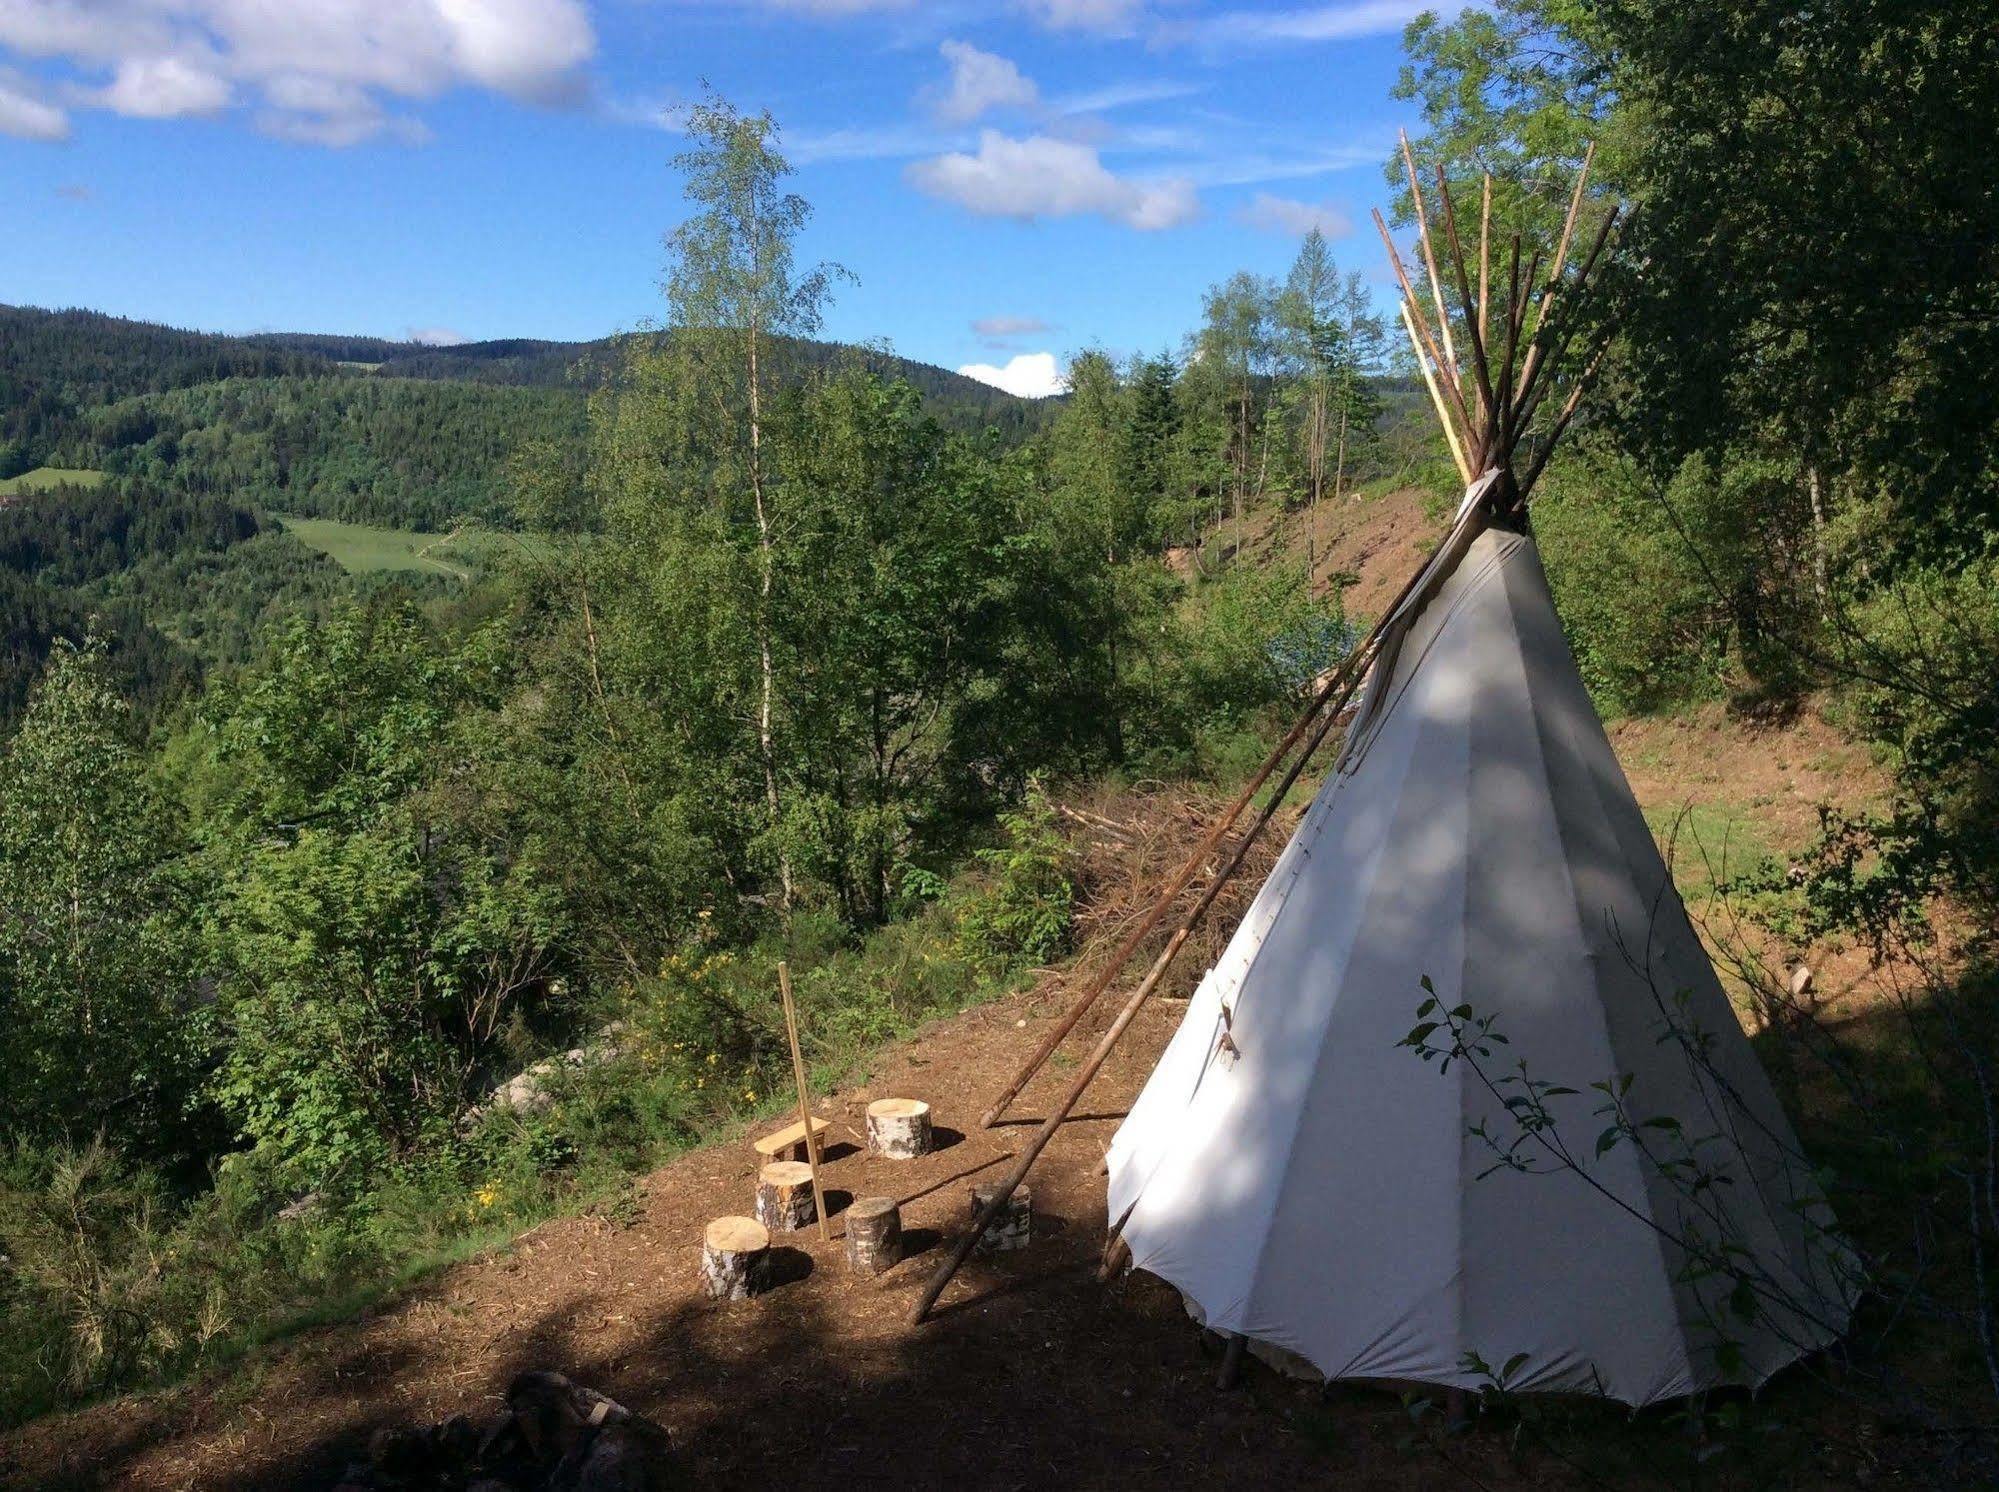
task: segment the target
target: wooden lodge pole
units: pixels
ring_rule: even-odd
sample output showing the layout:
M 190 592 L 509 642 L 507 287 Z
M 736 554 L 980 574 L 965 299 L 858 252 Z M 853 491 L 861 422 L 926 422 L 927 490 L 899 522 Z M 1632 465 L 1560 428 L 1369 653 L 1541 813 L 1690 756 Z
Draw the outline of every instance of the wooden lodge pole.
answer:
M 1400 146 L 1407 173 L 1418 232 L 1418 241 L 1432 293 L 1432 300 L 1444 349 L 1454 375 L 1460 365 L 1451 332 L 1449 305 L 1445 298 L 1437 267 L 1426 208 L 1412 151 L 1405 131 L 1399 132 Z
M 1468 485 L 1473 479 L 1472 472 L 1433 374 L 1411 315 L 1409 303 L 1405 297 L 1397 305 L 1416 355 L 1418 364 L 1444 432 L 1452 459 L 1461 479 Z
M 1447 176 L 1440 162 L 1436 174 L 1451 263 L 1472 349 L 1472 361 L 1480 403 L 1480 427 L 1476 434 L 1478 456 L 1476 464 L 1481 471 L 1490 464 L 1497 421 L 1497 402 L 1490 379 L 1489 358 L 1484 343 L 1479 310 L 1473 298 Z
M 981 1128 L 991 1128 L 1108 987 L 1147 936 L 1158 926 L 1175 900 L 1185 890 L 1260 789 L 1326 705 L 1349 671 L 1344 662 L 1320 689 L 1291 728 L 1189 856 L 1152 906 L 1115 949 L 1108 961 L 989 1106 L 980 1119 Z M 1348 663 L 1361 651 L 1358 647 Z
M 803 1129 L 819 1235 L 822 1240 L 830 1239 L 826 1205 L 819 1178 L 819 1149 L 813 1121 L 787 962 L 780 961 L 778 972 L 801 1123 Z
M 1222 889 L 1240 868 L 1251 849 L 1336 721 L 1338 708 L 1330 708 L 1323 717 L 1246 834 L 1239 841 L 1227 865 L 1212 878 L 1082 1066 L 1058 1105 L 1052 1110 L 924 1290 L 909 1316 L 910 1325 L 921 1325 L 947 1285 L 971 1253 L 1083 1095 Z M 1364 646 L 1356 649 L 1334 677 L 1357 678 L 1359 670 L 1349 667 L 1364 655 L 1371 656 L 1379 627 Z
M 1483 174 L 1479 259 L 1479 273 L 1476 322 L 1479 343 L 1482 347 L 1486 345 L 1488 322 L 1488 296 L 1491 258 L 1490 243 L 1492 177 L 1489 171 Z
M 1383 216 L 1377 207 L 1372 215 L 1403 294 L 1412 337 L 1429 350 L 1430 360 L 1436 365 L 1437 374 L 1467 429 L 1471 426 L 1471 413 L 1456 378 L 1456 370 L 1446 359 L 1429 327 L 1417 295 Z

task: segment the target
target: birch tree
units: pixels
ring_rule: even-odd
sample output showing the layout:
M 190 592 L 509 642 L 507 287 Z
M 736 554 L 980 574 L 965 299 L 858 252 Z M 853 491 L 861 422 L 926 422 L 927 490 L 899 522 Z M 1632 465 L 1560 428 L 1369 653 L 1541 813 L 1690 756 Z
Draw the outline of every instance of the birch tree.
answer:
M 773 642 L 781 519 L 776 506 L 780 474 L 771 471 L 766 448 L 766 409 L 782 339 L 815 334 L 838 267 L 821 265 L 801 274 L 795 267 L 794 244 L 812 212 L 805 199 L 782 188 L 791 168 L 777 148 L 778 129 L 769 113 L 746 114 L 718 95 L 686 109 L 683 124 L 690 146 L 674 158 L 696 211 L 667 236 L 668 264 L 664 286 L 671 332 L 698 366 L 697 397 L 710 408 L 722 447 L 712 453 L 719 496 L 746 498 L 757 558 L 751 625 L 758 659 L 756 730 L 767 812 L 774 830 L 782 818 L 777 741 L 777 663 Z M 789 907 L 794 892 L 790 855 L 780 847 L 779 870 L 784 904 Z
M 1225 389 L 1229 423 L 1230 484 L 1236 545 L 1240 545 L 1244 506 L 1262 494 L 1268 463 L 1268 434 L 1264 417 L 1271 386 L 1275 348 L 1271 309 L 1277 291 L 1268 280 L 1240 271 L 1204 296 L 1204 323 L 1196 342 L 1198 357 Z

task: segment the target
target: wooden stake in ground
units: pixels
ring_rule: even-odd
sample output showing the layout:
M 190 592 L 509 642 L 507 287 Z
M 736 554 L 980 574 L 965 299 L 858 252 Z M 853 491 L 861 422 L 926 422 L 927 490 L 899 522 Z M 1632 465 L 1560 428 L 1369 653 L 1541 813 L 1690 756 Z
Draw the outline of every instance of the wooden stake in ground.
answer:
M 830 1239 L 825 1202 L 818 1175 L 819 1153 L 799 1039 L 797 1021 L 788 970 L 788 963 L 781 961 L 779 965 L 779 980 L 799 1105 L 800 1121 L 803 1128 L 818 1230 L 822 1240 Z

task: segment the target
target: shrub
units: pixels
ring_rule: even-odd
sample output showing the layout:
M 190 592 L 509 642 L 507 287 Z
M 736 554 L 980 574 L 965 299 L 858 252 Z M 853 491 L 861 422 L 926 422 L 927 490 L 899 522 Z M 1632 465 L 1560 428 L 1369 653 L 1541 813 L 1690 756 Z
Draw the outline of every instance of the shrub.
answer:
M 0 1385 L 13 1406 L 39 1406 L 157 1369 L 219 1321 L 198 1282 L 175 1270 L 166 1236 L 166 1191 L 154 1173 L 127 1165 L 101 1138 L 79 1145 L 14 1151 L 0 1177 L 0 1241 L 6 1256 L 0 1292 L 8 1348 L 0 1354 Z
M 987 872 L 985 883 L 966 900 L 960 912 L 959 939 L 973 961 L 995 972 L 1047 963 L 1066 951 L 1070 940 L 1075 894 L 1068 844 L 1054 826 L 1054 812 L 1039 791 L 1032 793 L 1022 807 L 1000 817 L 1006 843 L 977 852 L 977 859 Z

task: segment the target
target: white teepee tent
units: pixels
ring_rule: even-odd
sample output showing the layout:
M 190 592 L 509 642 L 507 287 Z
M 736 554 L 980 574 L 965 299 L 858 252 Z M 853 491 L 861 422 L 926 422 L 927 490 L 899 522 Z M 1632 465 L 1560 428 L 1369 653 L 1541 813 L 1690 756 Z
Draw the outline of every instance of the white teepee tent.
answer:
M 1800 1150 L 1696 937 L 1589 700 L 1558 623 L 1532 539 L 1487 525 L 1474 501 L 1395 622 L 1342 754 L 1112 1144 L 1108 1201 L 1134 1262 L 1179 1287 L 1212 1328 L 1297 1353 L 1330 1378 L 1387 1378 L 1475 1388 L 1511 1360 L 1510 1388 L 1593 1392 L 1638 1405 L 1727 1381 L 1754 1383 L 1844 1329 L 1850 1286 Z M 1416 1021 L 1428 978 L 1441 1013 L 1467 1005 L 1507 1041 L 1443 1071 L 1402 1043 Z M 1540 1099 L 1552 1130 L 1522 1135 L 1520 1075 L 1579 1091 Z M 1598 1137 L 1615 1125 L 1597 1081 L 1614 1086 L 1634 1128 L 1598 1153 Z M 1449 1046 L 1448 1022 L 1421 1044 Z
M 1492 284 L 1488 177 L 1480 221 L 1475 295 L 1442 169 L 1437 182 L 1458 306 L 1448 306 L 1413 161 L 1404 142 L 1429 308 L 1376 214 L 1403 294 L 1401 316 L 1466 491 L 1448 536 L 1383 618 L 1315 694 L 1307 711 L 992 1105 L 982 1123 L 993 1124 L 1200 875 L 1208 882 L 912 1312 L 919 1322 L 1077 1102 L 1365 676 L 1336 764 L 1116 1136 L 1109 1158 L 1110 1250 L 1176 1284 L 1211 1328 L 1302 1357 L 1328 1377 L 1585 1392 L 1639 1405 L 1723 1383 L 1753 1384 L 1845 1330 L 1857 1283 L 1798 1144 L 1693 930 L 1583 687 L 1526 526 L 1527 499 L 1602 355 L 1566 357 L 1584 320 L 1573 315 L 1619 213 L 1611 207 L 1579 269 L 1563 278 L 1589 172 L 1586 156 L 1546 278 L 1514 237 L 1505 284 Z M 1292 764 L 1217 872 L 1203 867 L 1286 756 Z M 1533 425 L 1546 392 L 1564 378 L 1571 388 L 1544 432 Z

